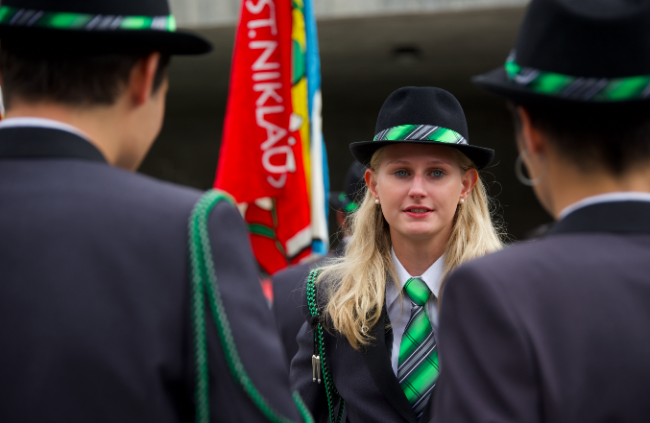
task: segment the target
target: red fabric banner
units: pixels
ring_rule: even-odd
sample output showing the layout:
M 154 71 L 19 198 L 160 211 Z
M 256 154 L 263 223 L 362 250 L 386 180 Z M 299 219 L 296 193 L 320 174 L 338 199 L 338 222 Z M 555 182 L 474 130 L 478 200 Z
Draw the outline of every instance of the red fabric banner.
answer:
M 300 241 L 307 237 L 311 241 L 309 199 L 306 182 L 301 138 L 292 111 L 292 9 L 290 0 L 246 0 L 241 3 L 240 19 L 237 30 L 231 73 L 229 96 L 216 178 L 214 187 L 227 191 L 235 198 L 249 226 L 254 253 L 263 270 L 270 274 L 310 253 L 301 246 L 310 244 Z

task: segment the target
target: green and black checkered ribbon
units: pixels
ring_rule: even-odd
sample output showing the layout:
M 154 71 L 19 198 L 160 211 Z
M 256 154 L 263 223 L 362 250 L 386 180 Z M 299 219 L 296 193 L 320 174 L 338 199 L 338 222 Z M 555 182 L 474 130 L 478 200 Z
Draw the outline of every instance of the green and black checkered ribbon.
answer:
M 175 19 L 172 15 L 164 16 L 131 16 L 56 12 L 0 6 L 0 24 L 18 27 L 32 27 L 67 30 L 105 31 L 118 30 L 157 30 L 173 32 L 177 29 Z
M 557 73 L 544 71 L 528 67 L 522 67 L 516 63 L 516 53 L 512 52 L 506 60 L 505 69 L 509 79 L 516 84 L 526 88 L 536 93 L 549 95 L 574 100 L 600 102 L 611 102 L 640 99 L 644 99 L 650 97 L 650 75 L 645 75 L 611 79 L 590 77 L 570 76 Z
M 445 143 L 458 144 L 468 144 L 467 140 L 460 134 L 450 129 L 438 126 L 430 125 L 401 125 L 385 129 L 376 134 L 373 141 L 383 141 L 416 140 L 421 141 L 425 140 L 434 141 Z
M 401 341 L 398 362 L 398 380 L 418 419 L 427 405 L 439 374 L 439 369 L 437 347 L 429 317 L 425 309 L 426 303 L 432 294 L 425 282 L 419 278 L 411 278 L 405 283 L 404 290 L 412 302 L 411 315 Z

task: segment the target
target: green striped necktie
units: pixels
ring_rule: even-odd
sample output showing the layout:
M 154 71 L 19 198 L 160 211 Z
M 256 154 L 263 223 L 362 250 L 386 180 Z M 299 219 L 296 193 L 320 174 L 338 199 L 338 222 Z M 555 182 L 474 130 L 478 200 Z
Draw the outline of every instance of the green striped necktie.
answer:
M 436 345 L 429 317 L 425 308 L 426 302 L 432 294 L 425 282 L 419 278 L 411 278 L 406 283 L 404 287 L 405 292 L 412 301 L 411 315 L 401 341 L 398 363 L 398 380 L 417 417 L 421 416 L 427 404 L 439 373 L 438 356 Z

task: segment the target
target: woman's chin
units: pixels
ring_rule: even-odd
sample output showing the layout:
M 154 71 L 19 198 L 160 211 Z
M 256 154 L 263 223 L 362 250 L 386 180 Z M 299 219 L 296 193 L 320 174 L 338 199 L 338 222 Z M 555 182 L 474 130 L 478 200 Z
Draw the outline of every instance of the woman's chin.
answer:
M 414 225 L 410 225 L 399 232 L 404 236 L 404 238 L 416 241 L 420 241 L 429 239 L 435 237 L 436 234 L 440 232 L 440 228 L 429 224 L 416 224 Z

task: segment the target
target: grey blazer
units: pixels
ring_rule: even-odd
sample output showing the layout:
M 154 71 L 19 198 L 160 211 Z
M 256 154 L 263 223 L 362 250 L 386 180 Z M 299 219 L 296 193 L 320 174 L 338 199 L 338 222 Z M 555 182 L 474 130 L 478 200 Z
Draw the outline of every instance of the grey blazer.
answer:
M 202 193 L 108 166 L 99 151 L 85 140 L 67 132 L 40 128 L 0 128 L 0 421 L 15 423 L 40 422 L 174 423 L 194 420 L 194 362 L 192 350 L 187 250 L 188 216 Z M 296 421 L 300 418 L 292 400 L 281 348 L 268 307 L 262 293 L 243 222 L 235 208 L 220 202 L 212 212 L 209 223 L 217 277 L 242 361 L 250 376 L 274 409 Z M 229 373 L 217 337 L 213 321 L 207 324 L 209 354 L 211 421 L 261 422 L 265 420 Z
M 537 241 L 516 245 L 462 266 L 450 276 L 443 294 L 439 332 L 441 373 L 433 406 L 434 421 L 466 423 L 613 422 L 639 423 L 650 421 L 650 202 L 620 202 L 593 205 L 575 211 L 557 223 L 547 236 Z

